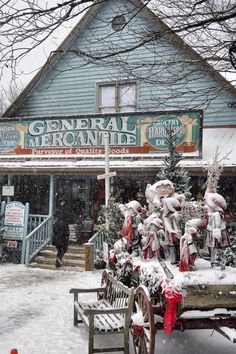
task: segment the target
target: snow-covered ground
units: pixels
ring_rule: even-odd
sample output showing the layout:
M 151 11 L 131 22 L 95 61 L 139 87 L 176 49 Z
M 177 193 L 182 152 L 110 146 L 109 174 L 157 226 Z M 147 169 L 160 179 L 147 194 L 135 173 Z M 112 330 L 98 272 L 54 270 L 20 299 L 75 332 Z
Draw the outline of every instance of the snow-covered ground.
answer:
M 100 285 L 101 271 L 87 272 L 78 273 L 74 272 L 32 269 L 26 268 L 22 265 L 0 264 L 0 297 L 1 301 L 0 314 L 0 354 L 10 354 L 11 349 L 17 348 L 19 354 L 87 354 L 87 331 L 82 325 L 77 328 L 73 326 L 73 302 L 69 289 L 73 287 L 91 287 Z M 221 336 L 214 331 L 206 330 L 196 330 L 183 332 L 174 331 L 171 336 L 164 334 L 162 330 L 156 334 L 156 354 L 224 354 L 236 354 L 236 345 Z M 106 341 L 112 341 L 113 345 L 119 344 L 112 338 L 106 335 Z M 131 349 L 130 354 L 134 353 L 131 342 Z M 100 340 L 104 341 L 103 335 Z

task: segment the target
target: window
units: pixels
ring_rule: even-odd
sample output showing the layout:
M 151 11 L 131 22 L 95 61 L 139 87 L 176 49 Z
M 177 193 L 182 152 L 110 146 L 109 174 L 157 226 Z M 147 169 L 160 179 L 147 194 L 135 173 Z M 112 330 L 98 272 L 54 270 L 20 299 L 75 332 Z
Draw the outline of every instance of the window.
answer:
M 98 85 L 98 112 L 103 113 L 128 112 L 136 111 L 136 83 L 115 83 L 113 84 L 106 84 Z

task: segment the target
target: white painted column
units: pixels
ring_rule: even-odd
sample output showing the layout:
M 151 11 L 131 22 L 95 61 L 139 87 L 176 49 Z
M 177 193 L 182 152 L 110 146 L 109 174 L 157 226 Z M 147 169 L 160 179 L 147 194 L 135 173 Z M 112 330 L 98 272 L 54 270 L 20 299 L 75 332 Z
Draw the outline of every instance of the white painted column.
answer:
M 109 134 L 107 133 L 106 132 L 104 136 L 105 150 L 105 205 L 108 206 L 108 201 L 110 197 L 110 179 L 108 174 L 109 172 Z
M 50 185 L 49 200 L 49 215 L 52 216 L 53 216 L 54 210 L 53 211 L 54 193 L 54 176 L 52 175 L 50 175 Z
M 7 178 L 7 185 L 10 186 L 12 182 L 12 180 L 11 175 L 8 175 Z M 7 202 L 9 203 L 11 201 L 11 197 L 9 195 L 7 198 Z M 15 200 L 14 198 L 13 200 Z
M 50 183 L 49 200 L 49 216 L 53 217 L 54 213 L 53 207 L 54 205 L 54 176 L 52 175 L 50 175 Z M 49 231 L 48 231 L 52 242 L 52 240 L 53 235 L 52 230 L 53 220 L 51 218 L 50 224 Z

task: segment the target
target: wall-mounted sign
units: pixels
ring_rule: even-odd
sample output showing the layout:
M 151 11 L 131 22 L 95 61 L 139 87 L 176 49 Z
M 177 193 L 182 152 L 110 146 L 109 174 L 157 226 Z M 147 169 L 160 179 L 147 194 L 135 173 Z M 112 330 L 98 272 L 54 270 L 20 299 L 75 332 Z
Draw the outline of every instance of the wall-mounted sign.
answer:
M 82 232 L 92 232 L 93 225 L 93 221 L 92 220 L 89 216 L 85 218 L 82 222 Z
M 3 185 L 2 188 L 2 196 L 14 196 L 14 186 L 8 185 Z
M 24 231 L 25 215 L 25 205 L 19 202 L 14 201 L 6 204 L 5 210 L 4 221 L 4 239 L 22 240 Z
M 176 112 L 161 112 L 140 114 L 136 113 L 128 114 L 120 114 L 84 116 L 79 116 L 46 118 L 40 118 L 32 120 L 21 118 L 10 123 L 0 123 L 0 154 L 13 154 L 48 155 L 57 155 L 72 154 L 79 155 L 97 155 L 104 154 L 105 139 L 105 135 L 109 134 L 109 152 L 113 155 L 138 155 L 136 154 L 161 156 L 168 152 L 166 142 L 166 128 L 170 128 L 176 133 L 177 137 L 175 144 L 177 151 L 188 157 L 200 157 L 201 153 L 202 127 L 202 120 L 203 116 L 202 111 L 180 111 Z

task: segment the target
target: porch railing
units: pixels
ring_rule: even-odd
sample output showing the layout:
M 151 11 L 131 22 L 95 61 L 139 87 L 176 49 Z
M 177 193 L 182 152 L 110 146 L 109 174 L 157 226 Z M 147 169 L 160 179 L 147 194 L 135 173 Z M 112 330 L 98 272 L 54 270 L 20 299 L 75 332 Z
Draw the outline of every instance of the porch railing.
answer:
M 47 219 L 49 215 L 32 214 L 29 214 L 28 221 L 27 231 L 28 235 L 30 233 L 45 220 Z
M 50 216 L 34 215 L 30 215 L 29 230 L 29 234 L 25 238 L 23 242 L 22 249 L 22 258 L 21 263 L 28 265 L 33 258 L 43 249 L 45 245 L 51 243 L 52 237 L 52 217 Z
M 104 233 L 102 231 L 98 231 L 88 240 L 87 244 L 91 244 L 92 246 L 92 257 L 93 267 L 96 257 L 96 250 L 103 251 L 103 244 L 105 241 Z

